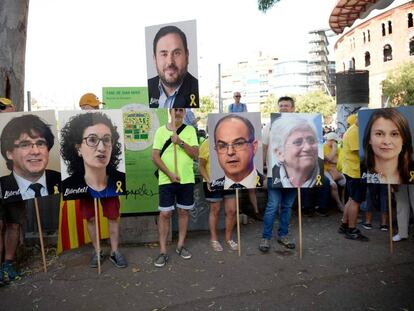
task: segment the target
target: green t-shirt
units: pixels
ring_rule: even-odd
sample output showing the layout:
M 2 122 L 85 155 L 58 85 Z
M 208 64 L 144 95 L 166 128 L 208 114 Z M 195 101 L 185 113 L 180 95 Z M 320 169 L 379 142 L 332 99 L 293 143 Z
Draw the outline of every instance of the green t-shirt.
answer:
M 193 159 L 187 155 L 183 148 L 177 145 L 176 149 L 177 151 L 177 171 L 181 184 L 194 183 L 195 181 L 193 167 Z M 166 126 L 159 127 L 155 134 L 153 146 L 153 149 L 161 150 L 163 147 L 165 142 L 170 138 L 173 133 L 172 131 L 168 130 Z M 183 131 L 179 135 L 180 139 L 190 146 L 198 146 L 197 135 L 194 127 L 190 126 L 186 126 Z M 161 159 L 170 171 L 174 173 L 174 145 L 172 142 L 161 156 Z M 159 185 L 172 183 L 168 176 L 159 169 Z

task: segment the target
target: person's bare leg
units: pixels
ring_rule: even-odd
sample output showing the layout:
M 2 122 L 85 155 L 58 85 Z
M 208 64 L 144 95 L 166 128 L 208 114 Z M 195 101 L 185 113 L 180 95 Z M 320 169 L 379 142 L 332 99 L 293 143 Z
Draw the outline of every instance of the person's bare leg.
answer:
M 20 225 L 18 224 L 7 224 L 6 227 L 5 248 L 5 260 L 13 261 L 15 257 L 15 255 L 19 241 L 20 229 Z
M 381 225 L 387 225 L 388 227 L 388 214 L 386 213 L 381 213 Z
M 368 224 L 372 224 L 373 214 L 373 212 L 372 211 L 369 211 L 365 212 L 365 223 Z
M 214 202 L 210 203 L 209 223 L 210 233 L 210 240 L 213 241 L 218 241 L 217 232 L 217 227 L 219 211 L 220 211 L 221 202 Z
M 232 235 L 233 231 L 236 221 L 236 199 L 234 198 L 225 198 L 224 200 L 226 217 L 225 215 L 225 241 L 233 240 L 232 239 Z
M 87 220 L 87 228 L 89 236 L 90 239 L 92 243 L 95 250 L 96 252 L 97 250 L 97 243 L 96 232 L 95 223 L 95 219 L 94 217 Z
M 172 213 L 171 211 L 166 212 L 162 211 L 161 211 L 159 215 L 159 220 L 158 225 L 159 235 L 160 253 L 166 254 L 167 252 L 166 244 L 169 231 L 170 221 Z
M 358 217 L 360 203 L 357 202 L 351 199 L 350 198 L 350 203 L 347 209 L 348 223 L 348 227 L 351 228 L 356 228 L 357 221 Z
M 341 210 L 345 209 L 344 208 L 343 204 L 339 197 L 338 188 L 335 182 L 330 185 L 330 190 L 332 198 L 334 199 L 336 203 L 338 208 Z
M 118 250 L 119 238 L 119 224 L 118 220 L 114 220 L 108 219 L 109 231 L 110 240 L 111 246 L 111 250 L 112 252 L 116 252 Z
M 342 223 L 347 224 L 348 224 L 349 220 L 349 207 L 351 204 L 352 199 L 350 198 L 349 198 L 345 205 L 344 211 L 342 219 Z
M 184 244 L 187 232 L 189 216 L 189 214 L 188 210 L 178 208 L 179 224 L 179 237 L 177 245 L 177 248 L 181 248 Z
M 256 189 L 254 188 L 252 189 L 248 189 L 249 200 L 253 206 L 254 210 L 254 211 L 257 215 L 259 213 L 256 194 Z

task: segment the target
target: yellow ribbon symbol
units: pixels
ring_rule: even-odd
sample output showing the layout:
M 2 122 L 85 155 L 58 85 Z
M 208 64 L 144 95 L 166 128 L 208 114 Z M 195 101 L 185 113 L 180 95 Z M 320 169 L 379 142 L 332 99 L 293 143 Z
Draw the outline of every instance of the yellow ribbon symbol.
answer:
M 317 175 L 316 178 L 316 186 L 322 186 L 321 177 L 321 175 Z
M 121 181 L 117 181 L 116 183 L 117 189 L 116 188 L 116 193 L 121 192 L 121 194 L 123 190 L 122 189 L 122 182 Z
M 414 182 L 414 171 L 410 171 L 410 177 L 409 182 Z
M 256 176 L 256 186 L 260 186 L 259 187 L 261 186 L 260 181 L 260 176 Z
M 54 194 L 59 194 L 59 191 L 58 186 L 55 185 L 54 188 Z
M 191 103 L 190 101 L 190 106 L 195 106 L 196 108 L 196 101 L 195 103 L 196 96 L 193 94 L 191 94 L 190 97 Z

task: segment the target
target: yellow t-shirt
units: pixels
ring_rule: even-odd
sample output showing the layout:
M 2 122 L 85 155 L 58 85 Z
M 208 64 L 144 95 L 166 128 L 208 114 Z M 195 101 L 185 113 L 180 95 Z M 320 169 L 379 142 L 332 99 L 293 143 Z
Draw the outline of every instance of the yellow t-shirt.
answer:
M 181 184 L 194 183 L 195 181 L 193 167 L 193 159 L 179 146 L 176 147 L 177 161 L 177 171 Z M 165 142 L 170 138 L 173 133 L 165 126 L 158 128 L 155 134 L 153 146 L 153 149 L 161 150 Z M 194 127 L 190 126 L 186 126 L 184 130 L 179 135 L 180 139 L 190 146 L 198 146 L 197 135 Z M 160 157 L 164 163 L 171 172 L 174 172 L 174 148 L 172 142 Z M 159 185 L 170 184 L 171 182 L 168 176 L 159 169 Z
M 332 151 L 332 147 L 326 143 L 323 145 L 324 157 L 324 171 L 328 171 L 330 167 L 335 166 L 336 168 L 336 164 L 338 159 L 338 154 L 336 153 L 334 158 L 334 162 L 336 163 L 332 163 L 327 160 L 327 156 L 330 155 L 331 151 Z
M 209 148 L 209 139 L 207 138 L 201 145 L 199 151 L 199 158 L 205 160 L 206 162 L 206 170 L 209 176 L 210 176 L 210 167 Z M 203 179 L 204 181 L 206 180 L 204 179 Z
M 345 133 L 343 139 L 343 147 L 341 152 L 342 154 L 342 172 L 350 177 L 355 178 L 360 178 L 360 165 L 359 148 L 359 144 L 358 125 L 352 124 Z

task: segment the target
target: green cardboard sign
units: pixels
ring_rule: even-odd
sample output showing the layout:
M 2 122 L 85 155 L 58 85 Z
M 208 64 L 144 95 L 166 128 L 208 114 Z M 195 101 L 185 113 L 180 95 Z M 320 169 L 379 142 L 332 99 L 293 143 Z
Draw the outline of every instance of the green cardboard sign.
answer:
M 156 168 L 151 159 L 153 140 L 155 132 L 159 127 L 166 124 L 168 120 L 167 109 L 152 109 L 148 107 L 148 95 L 146 87 L 104 87 L 102 97 L 105 104 L 105 109 L 122 109 L 123 113 L 124 127 L 125 153 L 126 175 L 127 195 L 121 197 L 121 213 L 124 215 L 140 213 L 158 212 L 158 182 L 154 175 L 154 172 Z

